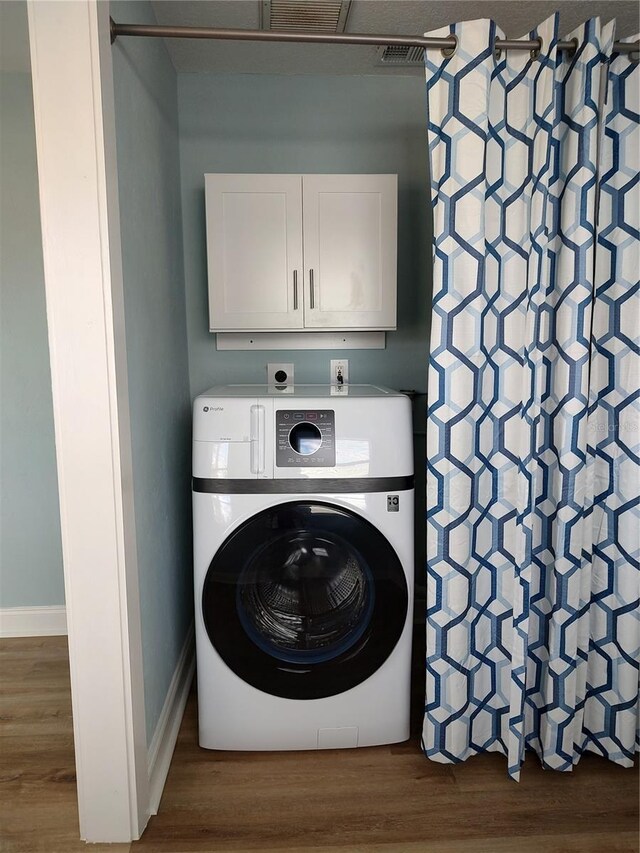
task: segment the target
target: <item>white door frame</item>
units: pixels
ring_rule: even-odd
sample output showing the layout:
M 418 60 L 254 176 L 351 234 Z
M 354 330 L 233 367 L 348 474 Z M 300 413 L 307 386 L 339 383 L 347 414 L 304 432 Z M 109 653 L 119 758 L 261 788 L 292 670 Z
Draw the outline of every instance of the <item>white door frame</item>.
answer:
M 140 837 L 150 813 L 134 512 L 115 140 L 115 127 L 108 3 L 97 0 L 28 0 L 28 7 L 48 327 L 59 488 L 79 810 L 81 837 L 89 842 L 129 841 Z

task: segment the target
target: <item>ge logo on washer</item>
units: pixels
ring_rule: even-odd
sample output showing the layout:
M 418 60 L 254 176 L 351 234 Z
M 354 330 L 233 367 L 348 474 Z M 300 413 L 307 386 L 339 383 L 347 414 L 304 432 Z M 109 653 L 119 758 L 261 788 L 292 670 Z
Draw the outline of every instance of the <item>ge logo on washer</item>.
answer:
M 387 512 L 399 512 L 399 495 L 387 495 Z

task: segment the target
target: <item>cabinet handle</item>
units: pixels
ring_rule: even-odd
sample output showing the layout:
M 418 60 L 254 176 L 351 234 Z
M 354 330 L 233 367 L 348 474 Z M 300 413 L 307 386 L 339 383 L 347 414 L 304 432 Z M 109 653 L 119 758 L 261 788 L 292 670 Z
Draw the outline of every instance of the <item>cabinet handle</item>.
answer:
M 310 280 L 310 308 L 314 310 L 314 273 L 312 268 L 309 272 Z
M 293 304 L 294 310 L 298 310 L 298 291 L 297 274 L 297 270 L 293 270 Z

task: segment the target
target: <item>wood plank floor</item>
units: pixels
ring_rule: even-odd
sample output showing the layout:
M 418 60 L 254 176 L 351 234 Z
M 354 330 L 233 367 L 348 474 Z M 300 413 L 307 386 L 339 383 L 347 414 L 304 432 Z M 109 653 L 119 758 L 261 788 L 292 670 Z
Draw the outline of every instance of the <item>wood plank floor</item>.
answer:
M 480 756 L 456 766 L 434 764 L 422 756 L 415 738 L 405 744 L 370 749 L 300 753 L 229 753 L 201 751 L 197 745 L 195 694 L 190 699 L 158 816 L 153 817 L 142 839 L 131 845 L 86 845 L 78 840 L 78 831 L 66 638 L 0 640 L 0 683 L 2 688 L 0 766 L 0 849 L 5 853 L 72 853 L 82 850 L 116 853 L 240 853 L 267 851 L 271 853 L 418 853 L 638 853 L 638 768 L 627 770 L 587 754 L 571 774 L 543 772 L 534 756 L 528 756 L 519 785 L 507 779 L 504 759 L 496 755 Z

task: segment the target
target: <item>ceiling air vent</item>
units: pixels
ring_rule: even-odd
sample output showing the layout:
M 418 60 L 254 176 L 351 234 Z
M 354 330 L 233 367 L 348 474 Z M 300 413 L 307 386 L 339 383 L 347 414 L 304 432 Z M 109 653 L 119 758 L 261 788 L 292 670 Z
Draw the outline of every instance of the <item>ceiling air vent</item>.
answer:
M 417 66 L 424 64 L 424 48 L 417 46 L 395 45 L 387 45 L 379 48 L 377 58 L 377 64 L 387 66 Z
M 351 0 L 262 0 L 262 29 L 269 30 L 292 30 L 326 32 L 331 33 L 344 31 L 348 15 Z

